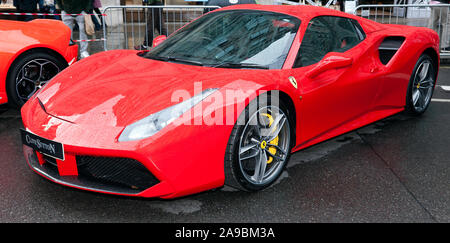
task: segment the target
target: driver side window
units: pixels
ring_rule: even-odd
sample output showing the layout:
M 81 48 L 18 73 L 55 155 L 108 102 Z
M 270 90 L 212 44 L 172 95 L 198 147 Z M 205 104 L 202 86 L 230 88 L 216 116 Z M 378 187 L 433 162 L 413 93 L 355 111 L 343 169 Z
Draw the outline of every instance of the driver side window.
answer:
M 294 64 L 294 68 L 297 67 L 309 66 L 318 62 L 329 52 L 344 52 L 355 46 L 363 40 L 365 36 L 357 22 L 347 18 L 331 16 L 320 16 L 311 20 L 305 32 L 296 60 Z

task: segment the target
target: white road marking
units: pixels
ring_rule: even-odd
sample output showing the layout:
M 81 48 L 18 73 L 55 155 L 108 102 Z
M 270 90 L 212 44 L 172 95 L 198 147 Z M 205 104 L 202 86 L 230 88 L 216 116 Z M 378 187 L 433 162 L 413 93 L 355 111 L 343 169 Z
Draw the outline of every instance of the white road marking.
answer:
M 448 86 L 440 85 L 441 88 L 445 91 L 450 91 L 450 86 Z
M 434 102 L 445 102 L 450 103 L 450 99 L 444 99 L 432 98 L 431 101 Z

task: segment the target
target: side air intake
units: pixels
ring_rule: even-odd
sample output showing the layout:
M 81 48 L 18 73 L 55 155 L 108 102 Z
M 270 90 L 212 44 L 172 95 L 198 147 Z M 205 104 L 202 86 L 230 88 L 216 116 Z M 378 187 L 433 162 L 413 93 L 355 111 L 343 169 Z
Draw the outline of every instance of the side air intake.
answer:
M 401 46 L 405 40 L 405 37 L 397 36 L 392 36 L 390 37 L 386 37 L 380 45 L 378 49 L 379 49 L 379 57 L 382 64 L 386 65 L 392 58 Z

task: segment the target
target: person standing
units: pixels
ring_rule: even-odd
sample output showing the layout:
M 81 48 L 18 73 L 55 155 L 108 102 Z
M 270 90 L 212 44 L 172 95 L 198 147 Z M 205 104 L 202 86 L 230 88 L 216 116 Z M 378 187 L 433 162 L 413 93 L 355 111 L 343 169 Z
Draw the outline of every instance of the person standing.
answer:
M 450 51 L 449 29 L 449 15 L 448 17 L 449 11 L 449 7 L 431 7 L 431 15 L 429 21 L 429 27 L 437 32 L 440 38 L 440 49 L 444 51 Z M 449 4 L 450 0 L 440 0 L 438 1 L 431 1 L 431 4 Z
M 37 8 L 38 0 L 14 0 L 12 4 L 16 7 L 16 11 L 19 13 L 35 13 L 37 12 Z M 30 15 L 25 15 L 23 16 L 19 16 L 18 19 L 22 21 L 29 21 L 34 19 L 34 17 Z
M 167 35 L 167 30 L 166 30 L 162 12 L 162 7 L 157 8 L 147 8 L 147 22 L 146 29 L 147 29 L 143 44 L 134 47 L 137 50 L 145 50 L 151 47 L 153 41 L 154 35 L 154 30 L 155 28 L 159 31 L 160 35 Z M 164 4 L 163 0 L 143 0 L 143 5 L 154 6 L 163 6 Z
M 40 13 L 55 14 L 56 12 L 55 3 L 54 5 L 54 0 L 39 0 L 38 3 L 39 7 L 39 11 Z M 61 19 L 59 16 L 55 15 L 56 16 L 52 16 L 48 17 L 44 16 L 41 18 L 47 18 L 59 20 Z
M 88 38 L 85 28 L 85 14 L 89 13 L 92 8 L 92 0 L 56 0 L 57 4 L 61 10 L 62 16 L 62 20 L 71 30 L 73 39 L 73 30 L 75 21 L 79 27 L 80 39 L 83 40 L 87 40 Z M 80 42 L 80 57 L 85 58 L 89 56 L 88 49 L 88 42 Z M 78 15 L 82 13 L 84 15 Z
M 91 10 L 92 15 L 94 12 L 98 15 L 97 16 L 100 21 L 100 23 L 98 23 L 97 18 L 93 14 L 92 17 L 93 22 L 95 25 L 95 30 L 99 30 L 103 28 L 103 22 L 104 20 L 101 12 L 100 9 L 102 6 L 101 1 L 99 0 L 93 0 L 93 10 Z M 106 27 L 106 24 L 105 25 Z
M 336 0 L 338 1 L 334 1 L 339 3 L 339 8 L 341 12 L 345 12 L 345 0 Z

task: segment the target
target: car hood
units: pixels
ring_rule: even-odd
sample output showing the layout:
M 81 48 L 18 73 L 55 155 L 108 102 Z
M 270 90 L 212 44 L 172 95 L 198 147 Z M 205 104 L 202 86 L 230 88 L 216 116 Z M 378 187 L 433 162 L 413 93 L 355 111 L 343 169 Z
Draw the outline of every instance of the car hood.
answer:
M 72 123 L 105 126 L 123 127 L 156 112 L 180 102 L 178 94 L 186 94 L 186 90 L 192 96 L 208 88 L 220 88 L 237 80 L 243 81 L 248 75 L 248 70 L 224 69 L 178 64 L 148 59 L 138 56 L 136 51 L 121 50 L 104 52 L 82 60 L 59 74 L 38 93 L 37 97 L 48 114 Z M 248 81 L 250 86 L 254 81 Z

